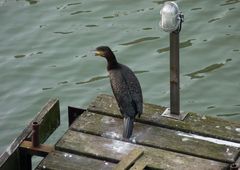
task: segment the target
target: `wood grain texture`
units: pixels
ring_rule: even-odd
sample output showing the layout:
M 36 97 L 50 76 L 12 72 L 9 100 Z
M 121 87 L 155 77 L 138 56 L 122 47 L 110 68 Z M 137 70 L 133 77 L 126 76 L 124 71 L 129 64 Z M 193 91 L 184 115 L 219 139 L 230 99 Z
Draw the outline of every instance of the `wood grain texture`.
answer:
M 144 110 L 142 115 L 140 119 L 136 117 L 136 121 L 142 122 L 154 125 L 182 131 L 186 132 L 193 133 L 220 139 L 236 142 L 240 143 L 240 124 L 236 122 L 233 122 L 217 118 L 217 117 L 202 116 L 195 113 L 190 112 L 186 118 L 182 121 L 171 119 L 161 116 L 161 115 L 166 108 L 161 106 L 145 103 L 144 106 Z M 88 108 L 88 110 L 94 112 L 117 117 L 121 117 L 120 113 L 115 100 L 113 96 L 103 94 L 96 97 L 96 99 L 92 102 Z
M 78 155 L 82 155 L 101 160 L 110 161 L 108 162 L 118 163 L 121 159 L 123 157 L 128 155 L 128 153 L 135 149 L 139 149 L 144 151 L 143 156 L 138 161 L 147 160 L 148 164 L 148 167 L 155 167 L 165 169 L 176 169 L 176 166 L 178 169 L 193 170 L 191 169 L 214 170 L 225 169 L 228 165 L 224 163 L 195 157 L 186 155 L 153 148 L 134 144 L 117 140 L 111 139 L 79 132 L 68 130 L 64 136 L 60 139 L 56 145 L 56 149 L 65 152 Z
M 182 132 L 164 128 L 136 122 L 134 126 L 134 130 L 132 138 L 132 142 L 133 141 L 138 144 L 172 151 L 186 154 L 200 157 L 215 160 L 224 162 L 233 163 L 236 159 L 239 153 L 239 149 L 234 147 L 224 145 L 220 145 L 212 142 L 198 139 L 190 138 L 183 136 L 184 133 Z M 85 112 L 72 124 L 71 129 L 77 131 L 93 134 L 110 138 L 116 138 L 122 141 L 122 133 L 123 127 L 122 119 L 117 118 L 98 114 L 90 112 Z

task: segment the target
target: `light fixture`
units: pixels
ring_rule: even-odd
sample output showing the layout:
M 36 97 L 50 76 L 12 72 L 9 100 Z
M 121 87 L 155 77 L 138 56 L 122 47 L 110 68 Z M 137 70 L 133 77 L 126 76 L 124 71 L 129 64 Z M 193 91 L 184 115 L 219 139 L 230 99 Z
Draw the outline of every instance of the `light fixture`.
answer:
M 167 1 L 169 2 L 165 2 L 160 12 L 161 20 L 160 18 L 159 26 L 165 31 L 170 33 L 170 109 L 168 108 L 163 112 L 162 116 L 163 116 L 180 120 L 183 120 L 186 116 L 187 114 L 183 112 L 180 112 L 180 86 L 179 65 L 179 32 L 181 31 L 181 27 L 183 20 L 184 17 L 178 6 L 175 2 Z
M 160 9 L 160 14 L 161 18 L 159 24 L 159 25 L 164 31 L 168 32 L 172 32 L 177 30 L 179 32 L 181 29 L 181 24 L 183 21 L 184 17 L 179 9 L 178 5 L 174 2 L 168 1 L 169 2 L 165 2 L 161 10 Z

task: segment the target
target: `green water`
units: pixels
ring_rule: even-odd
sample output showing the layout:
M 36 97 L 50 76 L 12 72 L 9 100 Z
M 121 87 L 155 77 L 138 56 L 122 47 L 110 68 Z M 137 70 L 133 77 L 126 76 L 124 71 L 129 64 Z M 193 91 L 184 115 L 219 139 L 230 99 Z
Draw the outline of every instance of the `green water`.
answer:
M 0 94 L 1 98 L 0 105 L 0 152 L 2 152 L 50 98 L 59 97 L 61 104 L 61 126 L 50 140 L 56 140 L 67 129 L 67 106 L 71 105 L 86 108 L 90 102 L 100 93 L 112 94 L 107 76 L 105 61 L 92 55 L 91 50 L 100 45 L 109 45 L 114 51 L 120 62 L 126 64 L 136 72 L 141 84 L 145 102 L 169 106 L 169 35 L 159 29 L 159 11 L 164 1 L 154 0 L 62 0 L 0 0 L 0 73 Z M 240 34 L 239 30 L 240 0 L 214 0 L 210 1 L 181 0 L 177 1 L 185 16 L 185 20 L 180 38 L 181 44 L 181 110 L 197 112 L 205 115 L 218 116 L 225 119 L 239 121 L 240 117 L 240 73 L 239 69 L 240 59 Z

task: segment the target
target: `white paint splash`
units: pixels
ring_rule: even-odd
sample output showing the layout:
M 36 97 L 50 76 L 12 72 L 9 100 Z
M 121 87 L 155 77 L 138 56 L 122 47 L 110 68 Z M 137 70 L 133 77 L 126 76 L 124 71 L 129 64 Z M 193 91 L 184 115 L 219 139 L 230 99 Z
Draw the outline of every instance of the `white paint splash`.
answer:
M 102 122 L 106 124 L 110 124 L 115 123 L 115 119 L 110 117 L 105 117 L 105 116 L 101 119 L 101 123 Z
M 206 137 L 194 134 L 190 134 L 182 132 L 177 132 L 177 135 L 182 136 L 188 138 L 190 138 L 202 140 L 214 143 L 221 145 L 225 145 L 227 146 L 240 148 L 240 143 L 232 142 L 219 139 L 212 138 L 210 137 Z
M 120 139 L 121 137 L 121 135 L 115 132 L 106 132 L 101 135 L 104 137 L 108 137 L 114 139 Z
M 73 156 L 70 154 L 66 153 L 65 152 L 64 157 L 68 157 L 71 158 Z
M 234 129 L 238 132 L 240 132 L 240 128 L 238 128 Z
M 230 126 L 226 126 L 224 127 L 228 130 L 231 130 L 231 127 Z
M 130 140 L 132 143 L 136 143 L 136 137 L 134 136 L 130 138 Z
M 115 152 L 125 154 L 130 152 L 133 148 L 133 147 L 130 143 L 114 140 L 113 139 L 112 143 L 106 144 L 104 144 L 104 148 L 105 147 L 109 149 L 114 151 Z
M 184 137 L 183 139 L 182 137 L 182 141 L 184 141 L 182 142 L 189 141 L 189 138 Z

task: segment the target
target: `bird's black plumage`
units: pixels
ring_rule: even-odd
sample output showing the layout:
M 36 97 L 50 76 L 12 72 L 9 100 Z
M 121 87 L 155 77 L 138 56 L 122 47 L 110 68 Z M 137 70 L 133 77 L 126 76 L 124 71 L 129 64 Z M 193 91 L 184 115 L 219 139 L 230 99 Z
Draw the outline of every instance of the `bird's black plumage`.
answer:
M 114 54 L 109 47 L 103 46 L 96 48 L 96 55 L 102 56 L 102 57 L 106 58 L 107 62 L 107 69 L 109 73 L 109 76 L 112 90 L 118 104 L 120 111 L 124 118 L 124 124 L 123 137 L 126 138 L 130 138 L 131 135 L 133 130 L 133 123 L 136 115 L 140 116 L 142 114 L 143 108 L 143 100 L 141 87 L 139 82 L 137 78 L 131 69 L 125 65 L 118 63 Z

